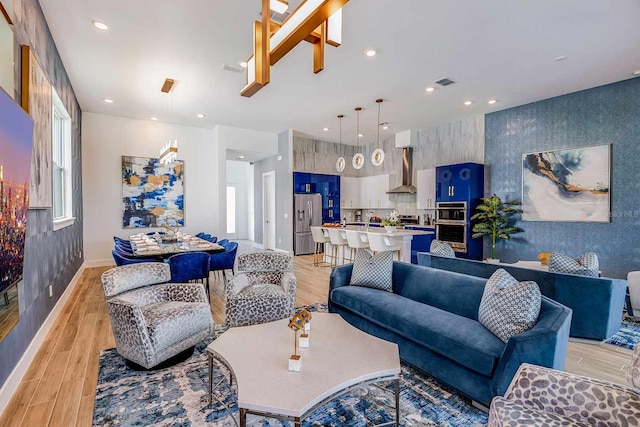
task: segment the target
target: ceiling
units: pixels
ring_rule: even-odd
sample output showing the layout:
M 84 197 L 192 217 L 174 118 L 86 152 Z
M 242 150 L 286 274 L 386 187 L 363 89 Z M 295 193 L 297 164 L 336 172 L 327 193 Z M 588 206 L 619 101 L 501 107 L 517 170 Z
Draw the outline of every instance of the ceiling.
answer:
M 381 133 L 381 140 L 400 130 L 425 128 L 433 124 L 507 108 L 632 77 L 633 72 L 640 69 L 640 1 L 632 0 L 603 1 L 599 0 L 468 0 L 446 1 L 424 0 L 352 0 L 344 6 L 342 47 L 325 47 L 325 70 L 315 76 L 312 71 L 312 46 L 303 41 L 271 69 L 271 83 L 249 99 L 239 95 L 246 76 L 221 69 L 225 63 L 236 66 L 252 53 L 252 22 L 259 18 L 261 0 L 190 0 L 186 2 L 147 0 L 127 1 L 39 0 L 83 111 L 145 119 L 155 116 L 161 121 L 211 129 L 217 124 L 274 132 L 293 129 L 316 138 L 338 142 L 338 114 L 343 114 L 343 143 L 356 144 L 355 106 L 361 106 L 361 143 L 376 141 L 376 98 L 383 98 L 381 121 L 388 121 L 391 127 Z M 425 88 L 444 76 L 457 83 L 426 94 Z M 178 81 L 171 95 L 164 95 L 159 91 L 166 76 Z M 108 23 L 109 31 L 96 30 L 91 20 Z M 377 56 L 364 56 L 365 49 L 377 49 Z M 487 105 L 488 99 L 498 99 L 495 105 Z M 103 98 L 113 99 L 113 104 L 104 103 Z M 466 99 L 474 102 L 468 106 L 462 105 Z

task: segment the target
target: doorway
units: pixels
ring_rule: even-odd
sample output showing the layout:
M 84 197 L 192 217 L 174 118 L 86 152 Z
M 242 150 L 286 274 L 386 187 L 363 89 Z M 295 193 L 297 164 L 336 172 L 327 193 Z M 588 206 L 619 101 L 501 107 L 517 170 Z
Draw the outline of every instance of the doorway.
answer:
M 275 171 L 272 171 L 263 173 L 262 178 L 263 190 L 262 188 L 263 204 L 263 245 L 264 249 L 268 249 L 275 250 L 276 246 L 276 204 L 275 195 L 276 191 L 275 180 Z
M 238 239 L 238 207 L 237 186 L 234 184 L 228 184 L 226 190 L 226 197 L 227 213 L 226 218 L 227 222 L 226 229 L 226 236 L 231 239 Z

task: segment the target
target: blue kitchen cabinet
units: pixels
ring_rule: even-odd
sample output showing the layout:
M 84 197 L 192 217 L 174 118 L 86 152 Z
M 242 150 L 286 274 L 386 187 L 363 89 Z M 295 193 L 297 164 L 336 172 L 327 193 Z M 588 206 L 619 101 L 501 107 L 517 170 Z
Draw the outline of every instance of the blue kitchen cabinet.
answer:
M 336 223 L 340 221 L 340 176 L 334 175 L 318 174 L 302 172 L 294 172 L 293 176 L 294 186 L 294 193 L 317 193 L 322 195 L 322 211 L 323 223 Z
M 431 243 L 434 238 L 435 240 L 435 233 L 433 228 L 429 227 L 409 226 L 405 226 L 405 229 L 410 230 L 414 230 L 427 231 L 433 234 L 421 235 L 414 235 L 411 242 L 411 264 L 417 264 L 417 252 L 429 252 Z
M 436 169 L 436 202 L 461 201 L 467 202 L 468 205 L 475 199 L 483 197 L 484 189 L 484 165 L 473 163 L 464 163 L 438 167 Z

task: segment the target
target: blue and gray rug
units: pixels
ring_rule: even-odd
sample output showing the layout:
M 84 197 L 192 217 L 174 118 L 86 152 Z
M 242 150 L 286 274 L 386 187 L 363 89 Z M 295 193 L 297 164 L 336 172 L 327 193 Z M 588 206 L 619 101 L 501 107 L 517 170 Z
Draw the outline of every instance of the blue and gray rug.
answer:
M 622 347 L 633 350 L 636 345 L 640 344 L 640 319 L 636 317 L 632 317 L 625 313 L 623 316 L 622 324 L 620 329 L 617 333 L 604 342 L 606 343 Z
M 150 372 L 134 371 L 128 368 L 115 349 L 106 350 L 101 353 L 93 422 L 93 426 L 235 426 L 231 416 L 238 417 L 235 388 L 229 386 L 227 368 L 220 364 L 214 367 L 214 384 L 223 381 L 216 394 L 232 409 L 232 415 L 220 404 L 216 402 L 208 408 L 208 372 L 205 342 L 197 346 L 193 356 L 185 362 L 166 369 Z M 487 422 L 487 415 L 474 407 L 458 394 L 418 370 L 403 364 L 401 380 L 401 424 L 405 426 L 484 426 Z M 369 425 L 392 421 L 395 413 L 391 382 L 386 392 L 374 386 L 362 387 L 333 400 L 310 415 L 302 425 L 307 427 L 314 426 L 340 427 Z M 288 422 L 248 415 L 248 425 L 254 427 L 289 426 Z M 312 309 L 326 310 L 326 305 L 318 305 Z

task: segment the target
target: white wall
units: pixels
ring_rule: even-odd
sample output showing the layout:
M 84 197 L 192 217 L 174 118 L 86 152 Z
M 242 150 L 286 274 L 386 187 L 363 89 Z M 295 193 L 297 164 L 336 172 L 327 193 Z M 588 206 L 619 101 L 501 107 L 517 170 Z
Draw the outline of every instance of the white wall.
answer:
M 162 146 L 170 139 L 177 139 L 179 147 L 178 158 L 185 161 L 185 231 L 191 233 L 202 231 L 222 236 L 225 228 L 220 228 L 220 224 L 226 225 L 226 218 L 221 218 L 219 207 L 224 206 L 219 193 L 226 185 L 225 174 L 220 181 L 219 170 L 226 170 L 224 155 L 220 156 L 218 143 L 214 131 L 204 129 L 83 112 L 82 129 L 82 164 L 84 224 L 84 249 L 85 261 L 97 264 L 112 260 L 113 236 L 128 237 L 134 230 L 122 228 L 122 207 L 121 156 L 157 157 Z

